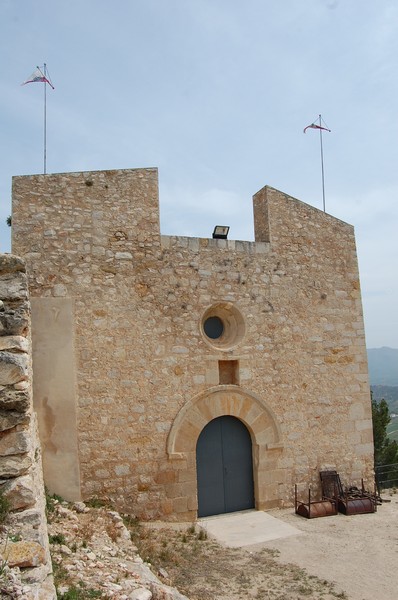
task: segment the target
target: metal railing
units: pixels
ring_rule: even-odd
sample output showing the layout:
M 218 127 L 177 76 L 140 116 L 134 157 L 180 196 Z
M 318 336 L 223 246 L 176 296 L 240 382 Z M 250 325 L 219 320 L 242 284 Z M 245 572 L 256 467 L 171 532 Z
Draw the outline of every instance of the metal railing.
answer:
M 392 463 L 394 464 L 375 466 L 375 473 L 376 485 L 379 495 L 381 490 L 388 489 L 396 487 L 398 488 L 398 463 Z

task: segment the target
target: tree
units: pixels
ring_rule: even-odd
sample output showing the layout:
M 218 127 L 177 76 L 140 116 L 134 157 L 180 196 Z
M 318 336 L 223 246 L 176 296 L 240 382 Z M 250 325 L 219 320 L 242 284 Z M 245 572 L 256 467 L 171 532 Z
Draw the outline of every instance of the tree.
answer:
M 10 216 L 12 215 L 8 216 L 6 221 L 7 225 L 11 227 L 12 221 L 12 217 Z
M 388 404 L 383 398 L 379 403 L 371 397 L 372 407 L 373 432 L 374 438 L 374 457 L 375 465 L 385 465 L 394 463 L 398 463 L 398 445 L 396 441 L 392 441 L 388 438 L 387 431 L 387 427 L 391 420 Z

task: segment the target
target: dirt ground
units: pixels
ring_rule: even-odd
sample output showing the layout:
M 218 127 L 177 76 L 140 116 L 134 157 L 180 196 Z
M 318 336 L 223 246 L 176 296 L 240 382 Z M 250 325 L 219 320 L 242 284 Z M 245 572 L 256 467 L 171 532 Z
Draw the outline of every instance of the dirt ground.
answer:
M 291 562 L 305 569 L 308 573 L 335 583 L 339 589 L 343 590 L 350 600 L 395 600 L 398 596 L 398 495 L 384 494 L 384 498 L 391 500 L 382 504 L 376 513 L 351 516 L 338 515 L 334 517 L 307 520 L 299 517 L 291 510 L 271 511 L 272 515 L 285 521 L 302 530 L 303 534 L 280 540 L 269 542 L 265 546 L 279 551 L 278 562 L 282 563 Z
M 292 509 L 270 511 L 271 515 L 288 523 L 301 530 L 301 534 L 252 546 L 236 549 L 222 547 L 212 540 L 201 542 L 188 534 L 177 534 L 168 530 L 157 532 L 156 543 L 161 545 L 163 549 L 155 561 L 160 561 L 170 574 L 175 586 L 193 600 L 232 600 L 245 598 L 287 600 L 344 598 L 352 600 L 395 600 L 398 596 L 398 495 L 384 495 L 390 501 L 382 504 L 374 514 L 347 516 L 340 514 L 332 517 L 307 520 L 296 515 Z M 149 545 L 154 543 L 153 534 L 148 534 Z
M 347 598 L 342 591 L 327 581 L 308 574 L 300 568 L 292 564 L 284 564 L 277 559 L 278 551 L 266 547 L 240 548 L 228 548 L 222 546 L 214 540 L 202 537 L 200 529 L 191 527 L 179 530 L 160 527 L 157 523 L 155 528 L 146 526 L 138 533 L 140 540 L 133 532 L 133 538 L 139 548 L 142 558 L 152 564 L 156 572 L 167 571 L 170 583 L 191 600 L 236 600 L 240 599 L 273 600 L 305 600 Z
M 347 600 L 395 600 L 398 596 L 398 495 L 385 496 L 391 501 L 382 504 L 376 513 L 346 517 L 342 515 L 308 520 L 295 515 L 293 509 L 269 511 L 271 515 L 292 525 L 302 532 L 292 536 L 242 548 L 228 548 L 211 538 L 196 524 L 143 523 L 124 516 L 124 525 L 130 532 L 133 543 L 125 547 L 117 541 L 122 525 L 120 516 L 105 508 L 93 508 L 81 513 L 63 505 L 56 506 L 50 517 L 50 540 L 59 598 L 84 600 L 88 598 L 119 599 L 131 598 L 131 589 L 138 585 L 138 580 L 132 580 L 137 564 L 137 548 L 140 556 L 139 561 L 145 561 L 165 585 L 174 587 L 191 600 L 333 600 L 338 597 Z

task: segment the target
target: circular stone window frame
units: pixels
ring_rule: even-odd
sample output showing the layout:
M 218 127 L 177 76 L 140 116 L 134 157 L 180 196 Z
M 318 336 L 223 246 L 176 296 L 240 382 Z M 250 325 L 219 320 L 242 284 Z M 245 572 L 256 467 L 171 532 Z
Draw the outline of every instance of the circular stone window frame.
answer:
M 239 309 L 232 302 L 219 302 L 212 305 L 206 309 L 202 316 L 200 324 L 200 331 L 205 343 L 214 349 L 224 351 L 228 351 L 239 345 L 244 339 L 246 332 L 245 321 Z M 212 317 L 218 317 L 221 321 L 223 325 L 223 330 L 221 335 L 216 338 L 210 338 L 205 332 L 204 327 L 206 320 Z

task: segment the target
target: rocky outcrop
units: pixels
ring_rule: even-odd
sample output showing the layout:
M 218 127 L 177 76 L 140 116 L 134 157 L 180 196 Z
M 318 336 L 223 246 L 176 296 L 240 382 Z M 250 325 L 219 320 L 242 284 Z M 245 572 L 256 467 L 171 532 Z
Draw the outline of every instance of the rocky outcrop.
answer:
M 38 434 L 36 416 L 32 406 L 32 374 L 30 328 L 30 309 L 25 264 L 20 258 L 12 255 L 0 255 L 0 502 L 3 520 L 0 533 L 0 561 L 3 567 L 0 577 L 1 596 L 34 600 L 52 600 L 56 598 L 52 575 L 52 567 L 48 543 L 47 523 L 45 512 L 45 494 L 42 474 L 41 451 Z
M 116 600 L 189 600 L 170 584 L 169 577 L 165 569 L 159 569 L 156 574 L 152 571 L 149 564 L 143 561 L 131 539 L 131 535 L 118 512 L 104 508 L 90 508 L 82 502 L 71 504 L 55 501 L 54 508 L 49 517 L 49 529 L 54 567 L 61 566 L 64 580 L 58 582 L 59 594 L 66 593 L 72 589 L 84 589 L 102 593 L 104 597 Z

